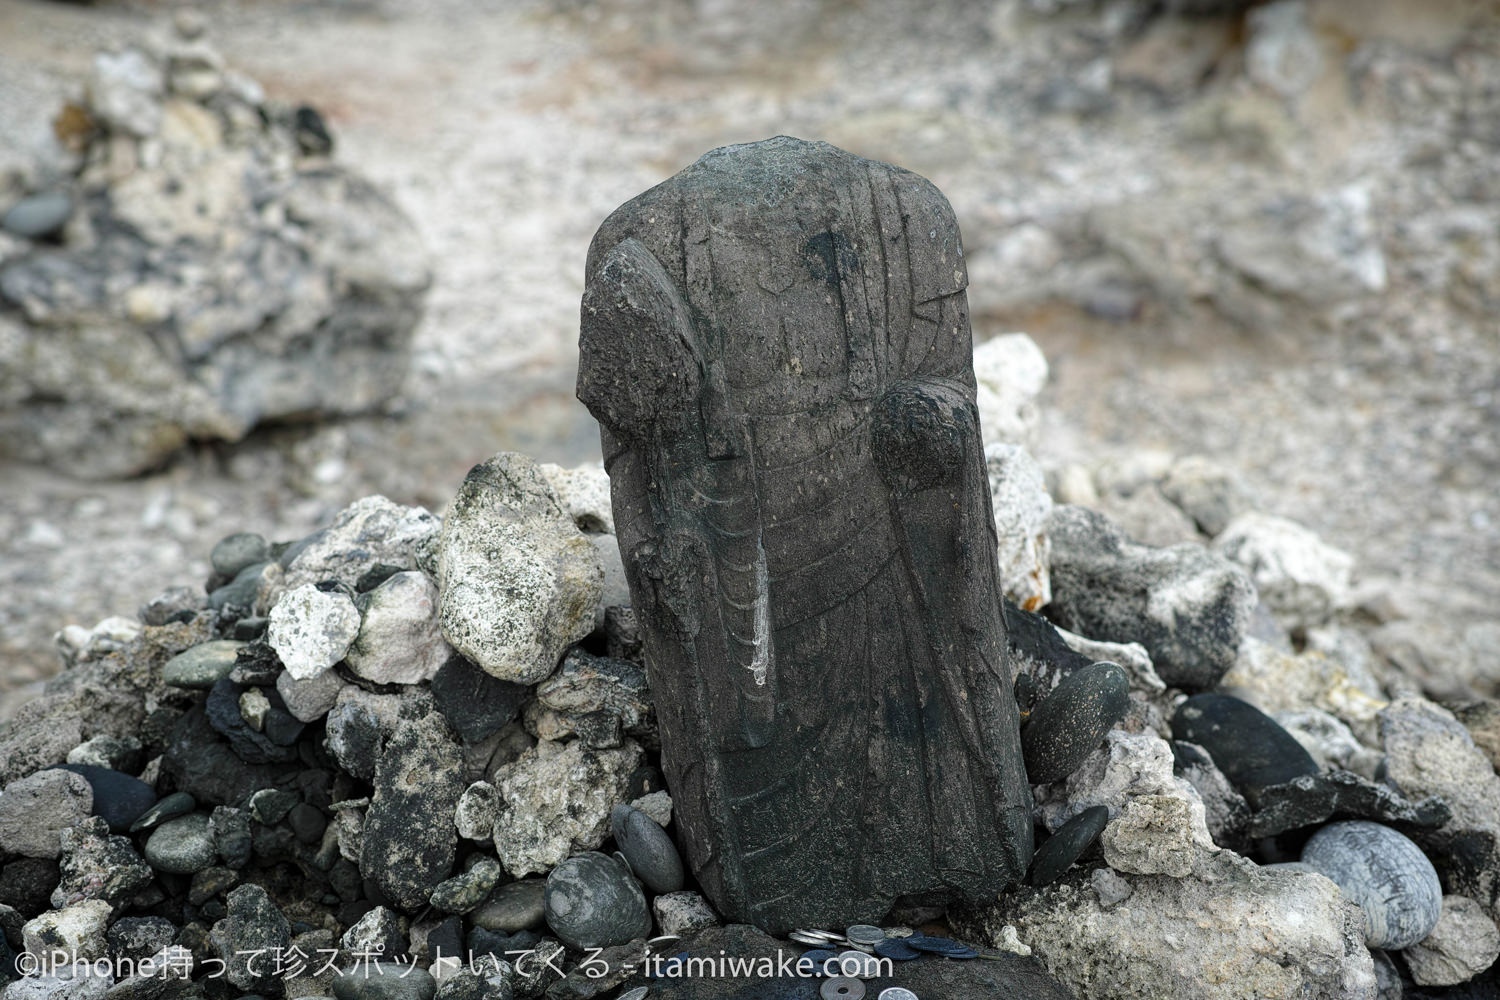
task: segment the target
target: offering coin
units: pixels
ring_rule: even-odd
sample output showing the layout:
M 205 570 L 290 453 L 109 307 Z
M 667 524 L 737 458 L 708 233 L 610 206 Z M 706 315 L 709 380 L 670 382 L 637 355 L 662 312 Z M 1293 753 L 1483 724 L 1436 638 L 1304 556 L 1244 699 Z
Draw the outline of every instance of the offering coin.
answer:
M 824 982 L 820 990 L 820 997 L 824 1000 L 862 1000 L 865 996 L 866 990 L 864 984 L 858 979 L 847 977 L 834 977 Z

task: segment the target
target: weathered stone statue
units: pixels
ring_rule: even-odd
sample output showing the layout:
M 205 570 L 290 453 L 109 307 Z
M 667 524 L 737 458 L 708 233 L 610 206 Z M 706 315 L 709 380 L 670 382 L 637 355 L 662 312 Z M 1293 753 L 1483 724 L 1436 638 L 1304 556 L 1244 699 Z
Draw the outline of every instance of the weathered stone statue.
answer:
M 975 406 L 964 258 L 951 207 L 931 183 L 909 172 L 820 143 L 784 138 L 721 148 L 615 211 L 596 234 L 587 259 L 578 395 L 600 422 L 618 534 L 659 713 L 664 765 L 691 868 L 724 915 L 774 931 L 876 920 L 898 899 L 991 898 L 1022 875 L 1031 855 L 1030 797 L 1022 762 L 997 578 L 996 545 Z

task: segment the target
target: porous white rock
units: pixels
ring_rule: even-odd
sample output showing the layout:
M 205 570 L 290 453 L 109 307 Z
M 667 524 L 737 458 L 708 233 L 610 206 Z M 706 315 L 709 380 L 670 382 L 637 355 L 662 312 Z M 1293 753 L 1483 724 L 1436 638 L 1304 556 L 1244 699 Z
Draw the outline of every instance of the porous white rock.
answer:
M 1500 930 L 1477 902 L 1460 895 L 1444 895 L 1441 914 L 1431 933 L 1423 940 L 1405 949 L 1403 955 L 1414 982 L 1422 986 L 1443 986 L 1464 983 L 1488 969 L 1500 956 Z
M 455 809 L 455 825 L 460 836 L 467 839 L 482 841 L 491 839 L 495 820 L 499 809 L 499 797 L 496 788 L 488 781 L 477 781 L 470 784 L 460 796 Z
M 701 930 L 719 925 L 721 921 L 701 893 L 687 890 L 656 895 L 652 900 L 652 909 L 655 916 L 659 934 L 687 937 Z
M 984 455 L 997 535 L 1000 579 L 1004 595 L 1026 610 L 1035 612 L 1051 600 L 1049 567 L 1051 547 L 1046 531 L 1046 522 L 1053 505 L 1042 469 L 1023 447 L 997 442 L 986 446 Z
M 1229 851 L 1202 852 L 1189 875 L 1116 875 L 1130 890 L 1123 900 L 1112 878 L 1103 900 L 1092 882 L 1081 885 L 1059 882 L 1040 890 L 1007 894 L 995 905 L 949 912 L 956 933 L 998 945 L 1006 925 L 1013 925 L 1044 967 L 1084 1000 L 1157 1000 L 1192 997 L 1196 1000 L 1260 1000 L 1308 997 L 1374 1000 L 1375 976 L 1358 909 L 1346 901 L 1332 881 L 1315 874 L 1264 868 Z
M 1179 829 L 1174 835 L 1187 838 L 1184 842 L 1212 848 L 1213 841 L 1208 829 L 1204 804 L 1192 785 L 1174 774 L 1171 745 L 1149 729 L 1137 733 L 1114 728 L 1107 735 L 1104 745 L 1096 750 L 1065 780 L 1035 790 L 1038 817 L 1054 833 L 1061 825 L 1088 808 L 1099 805 L 1108 808 L 1112 822 L 1123 814 L 1133 799 L 1162 797 L 1180 801 L 1181 807 L 1154 803 L 1156 812 L 1169 809 L 1180 818 Z M 1147 817 L 1140 812 L 1131 823 L 1139 826 Z M 1133 848 L 1127 842 L 1121 841 L 1121 855 Z
M 284 701 L 287 711 L 301 722 L 310 723 L 326 715 L 336 703 L 339 693 L 347 683 L 336 671 L 326 670 L 309 679 L 299 680 L 288 671 L 283 671 L 276 679 L 276 689 Z
M 1117 871 L 1140 875 L 1163 874 L 1181 878 L 1191 873 L 1198 851 L 1214 845 L 1207 831 L 1203 805 L 1195 794 L 1191 798 L 1180 795 L 1142 795 L 1129 798 L 1120 814 L 1109 822 L 1100 837 L 1106 863 Z
M 342 510 L 327 527 L 293 544 L 263 575 L 257 605 L 268 609 L 282 592 L 331 579 L 355 588 L 365 573 L 379 565 L 410 569 L 431 569 L 442 523 L 425 508 L 403 506 L 377 494 L 361 498 Z
M 1032 339 L 1022 332 L 999 335 L 974 347 L 973 364 L 977 389 L 977 404 L 984 444 L 1005 443 L 1026 447 L 1034 443 L 1040 419 L 1036 399 L 1046 384 L 1049 370 L 1045 355 Z
M 355 674 L 377 683 L 415 684 L 431 679 L 454 652 L 443 636 L 437 613 L 439 596 L 437 586 L 421 571 L 412 570 L 393 574 L 358 600 L 363 620 L 347 654 L 348 666 Z
M 1350 582 L 1354 561 L 1351 555 L 1322 541 L 1314 532 L 1291 520 L 1259 512 L 1249 512 L 1236 517 L 1212 542 L 1213 549 L 1247 569 L 1261 598 L 1286 628 L 1302 628 L 1319 625 L 1350 604 Z
M 1355 734 L 1373 745 L 1377 742 L 1375 720 L 1379 712 L 1388 704 L 1376 679 L 1358 663 L 1337 660 L 1315 651 L 1306 651 L 1300 654 L 1285 652 L 1255 638 L 1245 638 L 1232 668 L 1220 679 L 1219 690 L 1250 702 L 1268 714 L 1312 708 L 1327 712 L 1347 724 Z
M 590 750 L 577 740 L 564 745 L 542 742 L 522 755 L 518 760 L 499 769 L 494 780 L 502 801 L 494 826 L 494 843 L 501 863 L 515 877 L 548 871 L 573 854 L 598 848 L 609 835 L 611 809 L 628 798 L 629 779 L 643 755 L 640 746 L 628 739 L 617 749 Z
M 501 453 L 471 470 L 448 509 L 443 527 L 437 569 L 442 630 L 451 645 L 494 677 L 520 683 L 536 683 L 552 672 L 568 646 L 586 637 L 594 629 L 602 596 L 603 574 L 595 547 L 578 529 L 532 459 L 515 453 Z
M 1210 537 L 1218 536 L 1237 516 L 1253 508 L 1254 501 L 1248 488 L 1237 473 L 1205 456 L 1189 455 L 1175 460 L 1160 483 L 1161 493 L 1191 519 L 1202 533 Z
M 305 584 L 281 595 L 269 615 L 267 640 L 293 679 L 310 680 L 342 660 L 359 633 L 361 617 L 352 600 L 345 593 L 323 591 L 311 584 Z
M 1383 756 L 1377 751 L 1363 745 L 1345 723 L 1329 713 L 1316 709 L 1295 709 L 1272 712 L 1272 717 L 1305 748 L 1321 768 L 1340 767 L 1373 781 Z
M 112 911 L 111 903 L 100 899 L 88 899 L 63 908 L 50 910 L 25 923 L 21 929 L 25 951 L 39 960 L 45 960 L 57 949 L 72 957 L 90 961 L 106 956 L 108 951 L 105 935 L 106 927 Z

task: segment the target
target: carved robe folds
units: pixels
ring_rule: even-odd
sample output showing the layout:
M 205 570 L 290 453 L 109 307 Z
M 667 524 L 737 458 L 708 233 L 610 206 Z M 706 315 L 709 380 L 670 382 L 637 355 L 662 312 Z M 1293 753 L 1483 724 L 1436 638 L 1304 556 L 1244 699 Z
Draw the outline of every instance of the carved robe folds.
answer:
M 995 539 L 975 406 L 964 260 L 952 208 L 929 182 L 907 171 L 817 143 L 784 137 L 717 150 L 612 213 L 594 239 L 587 261 L 578 395 L 600 422 L 618 534 L 659 713 L 664 764 L 690 866 L 723 914 L 773 931 L 877 921 L 898 898 L 989 900 L 1023 874 L 1032 849 L 1030 807 L 1006 653 Z

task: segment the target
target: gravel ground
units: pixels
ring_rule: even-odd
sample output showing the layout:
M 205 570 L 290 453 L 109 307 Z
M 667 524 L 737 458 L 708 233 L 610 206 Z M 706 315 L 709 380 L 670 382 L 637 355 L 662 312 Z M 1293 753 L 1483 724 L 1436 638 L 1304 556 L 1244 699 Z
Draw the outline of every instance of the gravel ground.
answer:
M 1500 245 L 1500 17 L 1487 3 L 1444 0 L 1415 5 L 1312 0 L 1295 31 L 1256 13 L 1175 19 L 1144 3 L 902 3 L 896 0 L 754 3 L 559 0 L 481 5 L 452 0 L 263 0 L 201 5 L 229 63 L 261 80 L 272 97 L 315 104 L 332 124 L 342 162 L 359 165 L 412 214 L 437 270 L 406 394 L 384 418 L 265 430 L 235 448 L 201 448 L 151 476 L 92 484 L 34 467 L 0 466 L 0 715 L 54 669 L 53 632 L 131 610 L 165 586 L 204 580 L 212 541 L 238 529 L 294 538 L 368 491 L 440 510 L 470 465 L 505 447 L 568 463 L 595 456 L 594 428 L 571 395 L 584 250 L 606 212 L 716 145 L 783 133 L 821 139 L 925 173 L 952 199 L 968 246 L 976 337 L 1025 329 L 1053 364 L 1037 456 L 1049 469 L 1153 450 L 1209 454 L 1243 473 L 1269 510 L 1299 520 L 1357 556 L 1361 576 L 1386 580 L 1413 614 L 1458 637 L 1494 619 L 1500 602 Z M 27 165 L 49 145 L 49 122 L 64 98 L 79 93 L 95 50 L 162 27 L 172 4 L 0 1 L 0 169 Z M 1347 225 L 1296 230 L 1296 205 L 1344 205 Z M 1304 261 L 1291 249 L 1303 237 L 1317 244 Z

